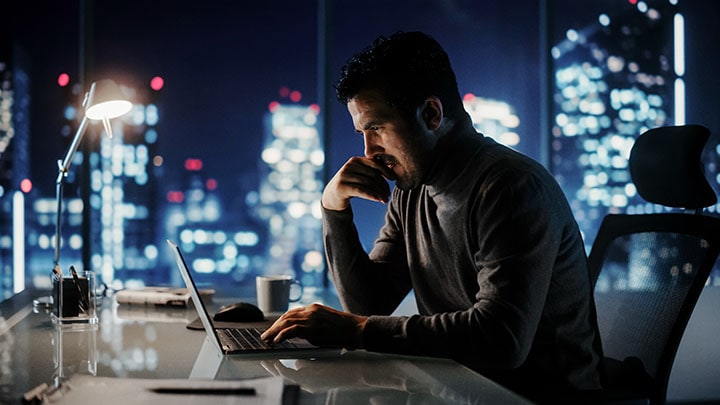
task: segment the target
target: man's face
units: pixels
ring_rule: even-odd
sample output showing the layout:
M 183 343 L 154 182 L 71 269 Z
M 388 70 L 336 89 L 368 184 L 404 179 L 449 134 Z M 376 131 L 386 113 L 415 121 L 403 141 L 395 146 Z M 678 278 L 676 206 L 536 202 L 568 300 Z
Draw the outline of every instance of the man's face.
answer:
M 386 103 L 381 94 L 375 90 L 362 91 L 348 102 L 347 107 L 357 132 L 363 135 L 366 157 L 384 165 L 394 176 L 384 176 L 388 178 L 394 177 L 396 181 L 396 186 L 405 190 L 419 187 L 431 162 L 431 153 L 435 145 L 435 138 L 433 134 L 421 120 L 420 115 L 416 113 L 416 118 L 410 121 L 405 118 L 393 107 Z

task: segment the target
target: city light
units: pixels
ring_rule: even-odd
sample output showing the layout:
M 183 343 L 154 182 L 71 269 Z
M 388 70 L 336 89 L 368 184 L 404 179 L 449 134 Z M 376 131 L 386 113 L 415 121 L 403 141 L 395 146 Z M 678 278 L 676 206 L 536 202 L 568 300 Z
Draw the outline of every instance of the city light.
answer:
M 520 126 L 520 119 L 513 111 L 512 107 L 507 103 L 475 96 L 474 94 L 468 93 L 463 96 L 463 102 L 465 109 L 469 114 L 476 129 L 485 135 L 493 138 L 499 142 L 509 146 L 517 146 L 521 141 L 521 137 L 514 129 Z
M 202 170 L 203 166 L 203 163 L 201 159 L 191 158 L 189 158 L 185 160 L 185 169 L 189 171 L 198 171 Z
M 150 86 L 153 90 L 157 91 L 161 90 L 164 86 L 164 80 L 161 76 L 156 76 L 152 78 L 150 82 Z
M 674 15 L 673 22 L 674 65 L 674 70 L 677 77 L 674 83 L 674 125 L 685 125 L 685 83 L 683 77 L 685 73 L 685 56 L 684 19 L 683 15 L 679 13 Z
M 685 125 L 685 84 L 683 78 L 677 78 L 674 82 L 674 121 L 673 119 L 675 125 Z
M 68 85 L 69 84 L 70 78 L 68 74 L 66 73 L 62 73 L 58 75 L 57 82 L 60 87 L 64 87 Z
M 27 194 L 28 193 L 32 190 L 32 181 L 29 179 L 23 179 L 20 183 L 20 189 L 22 192 Z
M 158 107 L 154 104 L 148 104 L 145 108 L 145 121 L 147 125 L 153 126 L 157 124 L 159 120 Z
M 673 31 L 674 33 L 674 71 L 677 76 L 683 76 L 685 73 L 685 54 L 684 23 L 684 19 L 683 15 L 678 13 L 674 17 Z
M 26 228 L 25 223 L 25 198 L 23 192 L 15 192 L 13 195 L 12 206 L 13 208 L 12 213 L 13 223 L 12 221 L 13 242 L 12 246 L 13 256 L 13 293 L 21 293 L 25 288 L 25 277 L 26 273 L 25 254 L 25 250 L 26 246 L 25 237 Z
M 180 191 L 169 191 L 166 196 L 167 201 L 170 203 L 180 203 L 184 201 L 184 193 Z

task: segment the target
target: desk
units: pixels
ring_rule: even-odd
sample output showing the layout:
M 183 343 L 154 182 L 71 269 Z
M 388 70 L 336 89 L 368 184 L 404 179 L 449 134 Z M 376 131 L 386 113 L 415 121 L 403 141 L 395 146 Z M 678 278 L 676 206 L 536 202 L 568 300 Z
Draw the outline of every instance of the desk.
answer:
M 47 312 L 32 309 L 32 300 L 44 292 L 25 291 L 0 304 L 0 403 L 17 403 L 24 392 L 44 382 L 51 385 L 76 373 L 92 374 L 98 376 L 128 378 L 189 378 L 201 355 L 206 333 L 186 329 L 186 324 L 197 317 L 193 309 L 158 309 L 150 307 L 121 307 L 111 298 L 104 298 L 99 307 L 99 322 L 97 330 L 62 330 L 54 327 Z M 484 377 L 451 360 L 378 354 L 364 351 L 352 351 L 334 355 L 289 359 L 274 355 L 230 356 L 223 359 L 215 375 L 217 379 L 265 377 L 273 375 L 282 376 L 288 383 L 300 385 L 299 404 L 366 404 L 378 398 L 382 403 L 452 403 L 523 404 L 527 401 Z

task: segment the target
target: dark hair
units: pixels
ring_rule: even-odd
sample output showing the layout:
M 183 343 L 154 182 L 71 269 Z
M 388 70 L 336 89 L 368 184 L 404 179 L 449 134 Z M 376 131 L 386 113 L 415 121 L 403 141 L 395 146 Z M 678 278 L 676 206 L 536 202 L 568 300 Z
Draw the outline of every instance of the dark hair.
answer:
M 384 96 L 387 102 L 408 117 L 415 113 L 416 108 L 429 96 L 437 96 L 443 104 L 445 116 L 455 118 L 464 111 L 455 76 L 447 54 L 438 42 L 428 35 L 420 32 L 399 32 L 388 37 L 380 36 L 368 47 L 348 60 L 341 72 L 340 78 L 335 85 L 338 100 L 345 104 L 362 90 L 373 89 L 380 91 Z

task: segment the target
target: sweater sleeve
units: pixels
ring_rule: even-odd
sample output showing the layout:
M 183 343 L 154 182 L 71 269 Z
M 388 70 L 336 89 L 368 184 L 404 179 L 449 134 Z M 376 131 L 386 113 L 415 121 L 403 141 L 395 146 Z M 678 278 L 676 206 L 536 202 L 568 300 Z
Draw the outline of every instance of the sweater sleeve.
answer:
M 391 219 L 392 215 L 388 213 L 382 234 L 386 236 L 377 240 L 372 255 L 368 255 L 363 248 L 353 221 L 353 214 L 351 208 L 341 211 L 323 210 L 323 238 L 329 271 L 344 309 L 359 315 L 387 315 L 393 312 L 412 287 L 404 256 L 404 247 L 401 237 L 395 238 L 387 235 L 399 235 Z

